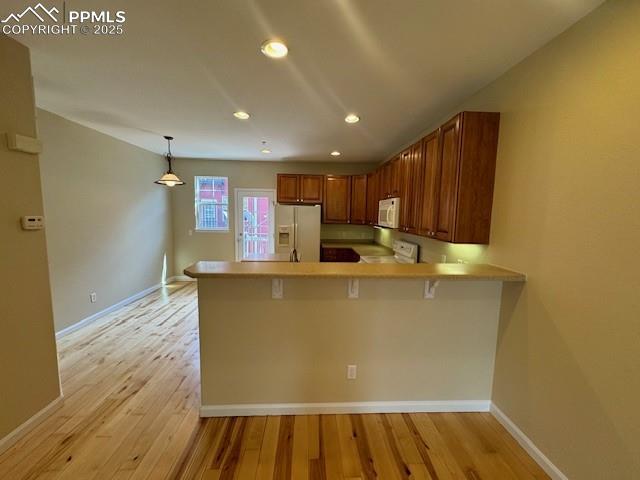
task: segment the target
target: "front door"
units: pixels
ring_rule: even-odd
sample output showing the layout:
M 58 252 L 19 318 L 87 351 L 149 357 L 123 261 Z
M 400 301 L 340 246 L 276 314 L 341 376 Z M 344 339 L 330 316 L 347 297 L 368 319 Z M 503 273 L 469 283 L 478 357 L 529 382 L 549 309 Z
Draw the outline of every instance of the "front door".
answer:
M 235 205 L 236 261 L 257 256 L 274 253 L 275 197 L 275 191 L 264 189 L 235 189 L 236 200 Z

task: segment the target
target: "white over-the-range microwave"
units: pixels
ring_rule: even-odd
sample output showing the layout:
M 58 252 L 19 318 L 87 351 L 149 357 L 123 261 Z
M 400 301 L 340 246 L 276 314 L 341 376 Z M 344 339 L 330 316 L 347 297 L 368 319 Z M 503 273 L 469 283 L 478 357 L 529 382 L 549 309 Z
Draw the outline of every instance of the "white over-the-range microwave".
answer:
M 398 228 L 399 224 L 400 210 L 400 198 L 394 198 L 384 199 L 379 201 L 378 222 L 378 226 L 389 228 Z

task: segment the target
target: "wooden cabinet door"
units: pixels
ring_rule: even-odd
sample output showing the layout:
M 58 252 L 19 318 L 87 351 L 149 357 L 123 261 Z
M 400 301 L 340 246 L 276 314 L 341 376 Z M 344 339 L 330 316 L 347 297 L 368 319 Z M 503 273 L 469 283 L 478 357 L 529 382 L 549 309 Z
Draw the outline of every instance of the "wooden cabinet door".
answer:
M 396 161 L 398 162 L 396 169 L 396 179 L 398 195 L 400 199 L 400 212 L 399 229 L 402 231 L 407 231 L 409 222 L 411 203 L 410 198 L 412 193 L 411 182 L 410 177 L 409 179 L 411 160 L 411 148 L 409 148 L 400 154 L 400 158 Z
M 323 223 L 349 223 L 350 219 L 351 193 L 351 176 L 345 176 L 329 175 L 325 177 L 324 186 L 323 219 Z
M 389 161 L 380 167 L 379 172 L 380 176 L 379 183 L 379 200 L 389 198 L 391 191 L 391 162 Z
M 350 223 L 355 224 L 367 224 L 367 174 L 363 175 L 351 176 L 351 200 Z
M 499 132 L 500 114 L 495 112 L 462 112 L 461 117 L 461 134 L 455 215 L 455 227 L 451 241 L 458 243 L 474 243 L 487 244 L 490 240 L 490 232 L 496 162 Z
M 367 175 L 367 202 L 366 206 L 367 214 L 367 224 L 372 225 L 376 225 L 378 220 L 379 200 L 379 183 L 380 177 L 379 170 L 377 170 Z
M 422 140 L 411 146 L 410 162 L 408 167 L 407 178 L 408 190 L 407 197 L 409 202 L 408 206 L 406 226 L 407 232 L 415 234 L 418 233 L 418 228 L 421 210 L 422 172 Z
M 400 155 L 391 161 L 390 170 L 390 190 L 389 197 L 399 197 L 401 194 L 402 172 L 402 159 Z
M 299 175 L 300 197 L 300 202 L 306 204 L 320 204 L 323 200 L 323 189 L 324 175 Z
M 438 163 L 436 178 L 435 233 L 435 237 L 441 240 L 451 241 L 453 236 L 456 202 L 460 144 L 460 114 L 441 127 Z
M 429 237 L 434 237 L 436 228 L 434 224 L 435 206 L 436 179 L 438 164 L 440 131 L 438 129 L 424 138 L 422 142 L 422 154 L 420 159 L 421 167 L 421 173 L 420 177 L 421 182 L 420 203 L 421 205 L 418 224 L 418 234 Z
M 300 199 L 299 193 L 299 176 L 292 174 L 277 174 L 277 199 L 279 203 L 298 203 Z

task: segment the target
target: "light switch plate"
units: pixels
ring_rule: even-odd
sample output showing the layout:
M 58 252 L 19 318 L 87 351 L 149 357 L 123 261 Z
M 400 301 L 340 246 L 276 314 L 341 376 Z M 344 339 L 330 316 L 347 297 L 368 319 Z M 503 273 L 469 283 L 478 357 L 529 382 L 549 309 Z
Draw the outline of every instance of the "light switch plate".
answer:
M 36 138 L 26 136 L 13 133 L 6 133 L 7 141 L 7 146 L 9 150 L 16 151 L 24 153 L 33 154 L 38 154 L 42 152 L 42 143 Z
M 44 216 L 22 216 L 21 219 L 21 223 L 23 230 L 40 230 L 44 228 Z

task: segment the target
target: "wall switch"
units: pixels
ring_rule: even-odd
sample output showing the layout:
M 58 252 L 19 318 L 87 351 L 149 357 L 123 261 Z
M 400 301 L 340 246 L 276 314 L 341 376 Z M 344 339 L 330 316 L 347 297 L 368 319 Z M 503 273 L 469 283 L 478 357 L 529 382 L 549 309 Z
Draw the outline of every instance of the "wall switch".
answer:
M 7 147 L 9 150 L 21 152 L 31 154 L 38 154 L 42 152 L 42 142 L 35 138 L 14 133 L 6 133 L 7 141 Z
M 96 303 L 97 299 L 97 295 L 96 292 L 91 292 L 89 298 L 90 296 L 90 302 L 92 303 Z
M 40 230 L 44 228 L 44 216 L 22 216 L 21 219 L 21 223 L 23 230 Z
M 352 380 L 352 379 L 356 379 L 357 373 L 357 366 L 355 365 L 348 365 L 347 368 L 347 379 Z
M 193 231 L 192 229 L 188 229 L 188 236 L 192 236 L 193 235 Z

